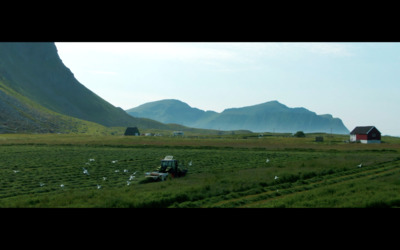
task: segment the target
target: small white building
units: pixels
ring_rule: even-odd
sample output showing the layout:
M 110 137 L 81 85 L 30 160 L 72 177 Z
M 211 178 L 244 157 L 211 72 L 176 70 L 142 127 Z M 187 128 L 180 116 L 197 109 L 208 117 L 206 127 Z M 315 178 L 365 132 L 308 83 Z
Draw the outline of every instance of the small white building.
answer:
M 173 136 L 183 136 L 184 134 L 184 132 L 182 131 L 174 131 L 173 134 Z

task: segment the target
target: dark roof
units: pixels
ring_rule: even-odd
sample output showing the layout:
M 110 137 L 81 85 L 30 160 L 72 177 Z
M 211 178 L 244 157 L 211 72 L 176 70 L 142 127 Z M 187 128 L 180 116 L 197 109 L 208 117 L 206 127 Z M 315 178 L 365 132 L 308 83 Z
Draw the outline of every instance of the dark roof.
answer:
M 135 135 L 135 133 L 138 133 L 139 135 L 139 131 L 137 127 L 127 127 L 126 131 L 125 131 L 124 135 Z
M 368 134 L 374 127 L 377 130 L 374 126 L 359 126 L 355 128 L 349 133 L 352 134 Z

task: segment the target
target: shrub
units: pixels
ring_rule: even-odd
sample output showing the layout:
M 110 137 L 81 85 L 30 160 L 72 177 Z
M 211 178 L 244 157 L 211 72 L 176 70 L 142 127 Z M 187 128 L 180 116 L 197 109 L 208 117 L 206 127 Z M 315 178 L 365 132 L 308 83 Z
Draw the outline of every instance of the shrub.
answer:
M 305 133 L 302 131 L 298 131 L 292 136 L 300 138 L 304 138 L 305 137 Z

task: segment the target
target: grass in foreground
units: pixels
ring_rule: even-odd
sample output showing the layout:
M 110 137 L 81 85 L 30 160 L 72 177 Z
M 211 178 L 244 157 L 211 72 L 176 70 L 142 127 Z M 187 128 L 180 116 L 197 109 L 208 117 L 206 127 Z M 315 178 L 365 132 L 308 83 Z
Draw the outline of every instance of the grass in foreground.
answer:
M 48 135 L 0 135 L 0 207 L 257 207 L 399 207 L 397 192 L 400 184 L 399 161 L 399 144 L 396 140 L 378 145 L 345 144 L 339 138 L 335 142 L 315 143 L 312 138 L 292 138 L 278 137 L 241 139 L 237 138 L 210 138 L 204 139 L 106 136 Z M 190 161 L 194 162 L 187 177 L 154 183 L 143 183 L 144 173 L 155 169 L 164 155 L 172 155 L 186 165 Z M 83 175 L 83 168 L 87 169 L 91 175 Z M 128 185 L 127 181 L 136 172 L 135 177 Z M 363 162 L 363 168 L 356 167 Z

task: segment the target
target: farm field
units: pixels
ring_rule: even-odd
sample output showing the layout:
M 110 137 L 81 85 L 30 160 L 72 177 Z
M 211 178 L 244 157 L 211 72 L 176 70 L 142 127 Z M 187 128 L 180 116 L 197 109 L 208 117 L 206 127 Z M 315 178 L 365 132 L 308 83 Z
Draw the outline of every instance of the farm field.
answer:
M 383 144 L 349 144 L 347 135 L 324 135 L 324 142 L 315 142 L 315 134 L 310 134 L 305 138 L 298 138 L 272 135 L 261 137 L 252 134 L 200 137 L 137 137 L 49 134 L 9 135 L 0 135 L 0 207 L 89 208 L 95 207 L 108 208 L 128 207 L 133 208 L 150 208 L 154 207 L 177 208 L 266 208 L 275 207 L 284 208 L 312 207 L 400 207 L 400 138 L 392 137 L 383 137 Z M 160 162 L 167 155 L 172 155 L 182 163 L 189 171 L 187 177 L 170 179 L 162 182 L 149 182 L 145 180 L 144 174 L 157 168 Z

